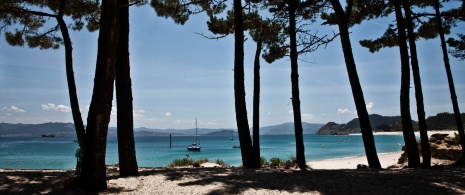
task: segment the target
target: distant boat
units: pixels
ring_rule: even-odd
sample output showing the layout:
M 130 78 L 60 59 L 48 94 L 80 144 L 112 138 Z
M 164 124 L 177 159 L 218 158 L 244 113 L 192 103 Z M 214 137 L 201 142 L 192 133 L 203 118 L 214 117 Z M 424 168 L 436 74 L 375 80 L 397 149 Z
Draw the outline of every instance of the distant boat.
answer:
M 235 131 L 231 130 L 232 131 L 230 140 L 234 140 L 233 134 L 234 136 L 234 132 Z
M 42 137 L 55 137 L 55 134 L 51 133 L 52 134 L 42 134 Z
M 201 148 L 199 143 L 198 142 L 198 134 L 197 121 L 197 117 L 196 119 L 196 135 L 195 133 L 196 142 L 188 146 L 187 149 L 189 151 L 200 151 Z
M 231 148 L 241 148 L 241 146 L 239 145 L 235 145 Z

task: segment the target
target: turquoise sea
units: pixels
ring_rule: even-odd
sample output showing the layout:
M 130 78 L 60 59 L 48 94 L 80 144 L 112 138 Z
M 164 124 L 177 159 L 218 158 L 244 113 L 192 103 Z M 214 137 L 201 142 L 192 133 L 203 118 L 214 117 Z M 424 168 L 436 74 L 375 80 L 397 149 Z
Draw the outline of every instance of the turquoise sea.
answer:
M 227 164 L 233 166 L 237 166 L 241 164 L 241 160 L 240 149 L 232 148 L 233 145 L 239 145 L 239 139 L 230 140 L 230 137 L 200 137 L 200 145 L 202 148 L 200 152 L 195 152 L 187 151 L 187 146 L 195 141 L 194 137 L 186 136 L 172 136 L 171 148 L 169 136 L 159 136 L 155 137 L 136 137 L 136 153 L 139 167 L 163 167 L 168 165 L 173 159 L 182 158 L 188 154 L 193 159 L 203 159 L 208 158 L 211 162 L 221 158 Z M 75 168 L 76 160 L 74 156 L 78 143 L 73 141 L 75 137 L 0 137 L 0 168 L 5 169 L 71 169 Z M 304 140 L 306 161 L 310 161 L 328 159 L 359 156 L 364 156 L 364 149 L 361 135 L 340 135 L 336 136 L 324 135 L 310 135 L 304 135 Z M 295 139 L 293 135 L 263 135 L 260 137 L 261 145 L 261 155 L 267 159 L 274 157 L 286 159 L 295 156 Z M 400 144 L 403 144 L 403 137 L 395 135 L 374 135 L 378 153 L 385 153 L 402 151 Z M 109 137 L 107 143 L 106 164 L 117 164 L 118 160 L 117 141 L 115 137 Z

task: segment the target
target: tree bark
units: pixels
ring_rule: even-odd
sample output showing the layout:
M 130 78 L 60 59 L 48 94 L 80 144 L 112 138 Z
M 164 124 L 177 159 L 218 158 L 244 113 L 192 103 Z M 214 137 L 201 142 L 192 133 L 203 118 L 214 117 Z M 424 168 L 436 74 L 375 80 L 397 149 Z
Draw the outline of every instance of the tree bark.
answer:
M 410 68 L 409 63 L 408 48 L 406 43 L 405 28 L 400 2 L 399 0 L 394 0 L 395 11 L 397 24 L 398 33 L 398 37 L 399 47 L 401 59 L 401 80 L 400 103 L 400 107 L 402 126 L 404 140 L 408 156 L 408 166 L 412 168 L 419 167 L 420 163 L 417 144 L 413 130 L 412 122 L 410 112 L 409 94 L 410 82 Z
M 235 43 L 234 66 L 234 82 L 235 100 L 236 120 L 241 148 L 241 152 L 242 160 L 244 168 L 258 168 L 260 165 L 256 163 L 253 151 L 252 142 L 250 136 L 250 132 L 247 115 L 246 103 L 245 99 L 244 70 L 244 39 L 242 9 L 242 4 L 241 0 L 234 0 L 234 13 Z
M 336 15 L 337 20 L 340 33 L 340 37 L 347 70 L 349 79 L 356 108 L 360 124 L 362 135 L 363 140 L 368 163 L 370 168 L 382 168 L 378 158 L 374 139 L 371 125 L 369 119 L 368 111 L 367 111 L 362 88 L 360 84 L 355 62 L 352 51 L 348 27 L 348 18 L 345 14 L 343 8 L 338 0 L 330 0 Z
M 435 8 L 436 16 L 441 44 L 443 54 L 443 58 L 447 76 L 448 82 L 454 114 L 458 132 L 459 133 L 461 148 L 462 146 L 462 161 L 465 161 L 465 136 L 463 124 L 458 104 L 452 73 L 448 56 L 446 44 L 442 22 L 441 16 L 439 8 L 439 1 L 435 0 Z M 462 8 L 465 9 L 465 1 L 463 1 Z
M 294 125 L 296 144 L 296 155 L 298 166 L 301 170 L 306 170 L 305 151 L 303 140 L 303 131 L 301 117 L 299 86 L 298 71 L 298 58 L 297 49 L 296 26 L 296 20 L 295 11 L 299 0 L 291 0 L 289 4 L 289 25 L 290 47 L 291 73 L 292 95 L 293 115 L 294 121 Z
M 67 25 L 63 18 L 65 6 L 67 1 L 60 1 L 60 7 L 59 12 L 56 19 L 60 27 L 60 30 L 63 38 L 65 49 L 65 53 L 66 73 L 67 77 L 68 89 L 70 100 L 70 104 L 76 132 L 78 143 L 82 151 L 84 149 L 85 131 L 84 125 L 81 113 L 79 107 L 79 103 L 77 95 L 73 67 L 73 61 L 72 44 Z
M 260 139 L 259 130 L 260 126 L 259 122 L 260 104 L 260 56 L 262 48 L 262 42 L 261 35 L 259 35 L 260 37 L 257 41 L 257 45 L 255 57 L 254 62 L 254 85 L 253 106 L 253 145 L 255 160 L 260 166 Z
M 93 93 L 88 115 L 86 136 L 85 139 L 85 150 L 83 156 L 83 163 L 81 181 L 82 187 L 88 190 L 103 190 L 107 188 L 106 181 L 106 171 L 105 160 L 106 144 L 112 104 L 115 75 L 115 67 L 118 44 L 120 1 L 106 0 L 102 0 L 100 26 L 98 45 L 98 50 Z
M 408 38 L 410 51 L 411 62 L 413 77 L 415 88 L 415 94 L 417 105 L 417 111 L 419 126 L 420 135 L 421 141 L 421 145 L 423 161 L 422 166 L 426 168 L 431 168 L 431 154 L 429 140 L 427 132 L 427 127 L 425 117 L 423 97 L 419 65 L 415 40 L 415 36 L 413 28 L 412 12 L 410 8 L 410 0 L 404 0 L 403 5 L 405 12 L 406 25 L 408 34 Z
M 121 6 L 122 4 L 120 15 L 120 29 L 118 45 L 118 52 L 116 66 L 116 83 L 117 117 L 117 133 L 118 145 L 119 161 L 120 175 L 125 176 L 134 176 L 139 175 L 135 149 L 133 119 L 133 101 L 131 84 L 130 69 L 129 36 L 130 27 L 129 26 L 129 0 L 121 0 Z

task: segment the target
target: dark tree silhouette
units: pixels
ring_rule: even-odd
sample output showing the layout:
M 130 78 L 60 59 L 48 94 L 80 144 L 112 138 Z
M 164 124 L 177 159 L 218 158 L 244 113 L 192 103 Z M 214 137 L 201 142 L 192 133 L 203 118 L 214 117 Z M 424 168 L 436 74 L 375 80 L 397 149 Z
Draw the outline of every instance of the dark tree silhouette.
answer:
M 294 127 L 296 143 L 296 156 L 298 165 L 301 170 L 306 170 L 305 152 L 304 148 L 303 139 L 303 131 L 301 118 L 300 99 L 299 91 L 298 74 L 298 62 L 296 28 L 296 14 L 295 14 L 299 1 L 291 0 L 289 3 L 288 11 L 289 17 L 289 26 L 290 48 L 291 70 L 292 96 L 292 100 L 294 121 Z
M 449 46 L 449 47 L 454 48 L 449 50 L 449 53 L 456 58 L 457 58 L 460 60 L 465 60 L 465 35 L 463 34 L 458 34 L 459 39 L 450 38 L 446 41 Z
M 310 29 L 306 28 L 307 24 L 302 25 L 302 23 L 308 22 L 312 24 L 326 2 L 320 1 L 305 1 L 303 2 L 295 0 L 283 1 L 279 0 L 267 1 L 267 5 L 275 18 L 282 20 L 280 23 L 286 24 L 285 30 L 282 32 L 287 35 L 277 35 L 277 39 L 279 40 L 283 37 L 289 37 L 289 41 L 288 45 L 280 44 L 271 45 L 270 52 L 265 59 L 269 62 L 271 62 L 282 57 L 287 53 L 287 49 L 289 49 L 289 53 L 291 69 L 291 77 L 292 95 L 291 99 L 293 108 L 294 126 L 296 145 L 296 156 L 298 167 L 302 170 L 306 170 L 305 151 L 303 137 L 303 132 L 301 115 L 298 66 L 298 61 L 299 55 L 315 51 L 320 46 L 326 44 L 332 40 L 325 35 L 319 38 L 316 33 L 312 34 Z M 273 54 L 272 51 L 278 51 Z
M 449 60 L 447 52 L 446 43 L 444 35 L 443 24 L 442 25 L 441 14 L 439 8 L 439 1 L 435 0 L 435 6 L 434 4 L 435 9 L 438 29 L 441 42 L 441 45 L 443 53 L 443 58 L 447 76 L 451 98 L 455 118 L 460 139 L 460 143 L 462 148 L 462 160 L 464 160 L 465 162 L 465 136 L 463 124 L 462 119 L 460 115 L 460 113 L 455 90 L 455 86 L 453 80 L 452 72 L 450 66 Z M 462 6 L 462 11 L 463 11 L 465 4 L 465 0 Z
M 96 69 L 93 93 L 88 115 L 86 136 L 85 141 L 86 146 L 83 155 L 83 161 L 82 174 L 80 182 L 82 187 L 89 190 L 102 190 L 107 188 L 105 158 L 107 137 L 111 111 L 113 95 L 113 90 L 115 78 L 115 66 L 117 59 L 118 37 L 120 29 L 120 19 L 121 1 L 102 0 L 100 29 L 99 33 Z
M 348 4 L 348 10 L 346 14 L 339 1 L 335 0 L 328 1 L 331 3 L 335 14 L 334 21 L 337 24 L 339 28 L 340 37 L 348 74 L 354 100 L 360 124 L 364 145 L 369 167 L 376 168 L 382 168 L 378 158 L 375 145 L 372 128 L 369 119 L 368 112 L 366 108 L 366 104 L 364 98 L 362 88 L 359 80 L 355 62 L 352 51 L 349 33 L 349 20 L 351 16 L 352 11 L 351 10 L 354 2 L 350 0 Z
M 253 144 L 254 154 L 256 159 L 254 160 L 258 161 L 258 162 L 260 166 L 260 141 L 259 130 L 260 126 L 259 122 L 260 116 L 259 117 L 260 105 L 260 58 L 262 47 L 262 36 L 259 34 L 264 34 L 261 32 L 262 31 L 258 32 L 259 36 L 256 42 L 256 51 L 254 59 L 254 82 L 253 103 L 253 130 L 252 128 L 253 136 Z
M 256 159 L 254 156 L 254 152 L 250 135 L 247 113 L 245 97 L 244 72 L 244 34 L 243 19 L 242 15 L 243 11 L 242 4 L 241 0 L 233 0 L 234 20 L 235 47 L 234 54 L 234 82 L 235 100 L 236 120 L 241 148 L 241 153 L 243 165 L 246 168 L 255 168 L 260 167 L 260 163 L 256 161 Z
M 400 107 L 402 126 L 404 140 L 408 156 L 408 167 L 420 167 L 420 160 L 412 123 L 410 112 L 410 100 L 409 96 L 410 80 L 410 71 L 409 62 L 408 47 L 406 42 L 407 40 L 405 33 L 406 31 L 404 18 L 402 14 L 401 5 L 400 0 L 394 0 L 390 1 L 394 4 L 395 13 L 398 32 L 398 41 L 401 59 L 401 80 L 400 103 Z
M 249 30 L 249 34 L 256 43 L 256 50 L 254 58 L 254 82 L 253 105 L 253 125 L 252 129 L 253 133 L 253 143 L 254 155 L 257 162 L 260 163 L 260 145 L 259 126 L 260 128 L 259 120 L 260 86 L 260 58 L 261 56 L 270 63 L 277 58 L 282 58 L 285 54 L 287 50 L 283 47 L 279 46 L 284 44 L 285 40 L 282 35 L 282 32 L 285 26 L 277 20 L 267 19 L 262 18 L 258 13 L 258 10 L 252 9 L 246 9 L 249 11 L 243 13 L 244 25 L 244 30 Z M 209 39 L 218 39 L 234 33 L 234 20 L 233 11 L 228 11 L 226 18 L 218 18 L 212 15 L 207 23 L 209 29 L 214 35 L 221 34 L 217 37 L 203 36 Z M 249 3 L 248 7 L 255 7 Z M 262 56 L 262 49 L 264 53 Z
M 133 102 L 130 72 L 129 43 L 129 0 L 121 0 L 120 25 L 120 29 L 118 44 L 118 51 L 116 65 L 115 69 L 116 73 L 115 81 L 117 106 L 117 133 L 118 145 L 119 161 L 120 175 L 125 176 L 131 176 L 138 175 L 138 167 L 137 163 L 134 138 L 133 115 Z
M 405 11 L 405 21 L 407 31 L 410 53 L 412 71 L 415 89 L 415 94 L 417 106 L 418 123 L 419 127 L 421 142 L 422 160 L 423 158 L 422 166 L 426 168 L 431 167 L 431 154 L 429 140 L 427 132 L 427 128 L 424 107 L 423 95 L 419 67 L 419 65 L 415 40 L 416 40 L 413 23 L 411 5 L 411 1 L 409 0 L 402 1 L 403 7 Z

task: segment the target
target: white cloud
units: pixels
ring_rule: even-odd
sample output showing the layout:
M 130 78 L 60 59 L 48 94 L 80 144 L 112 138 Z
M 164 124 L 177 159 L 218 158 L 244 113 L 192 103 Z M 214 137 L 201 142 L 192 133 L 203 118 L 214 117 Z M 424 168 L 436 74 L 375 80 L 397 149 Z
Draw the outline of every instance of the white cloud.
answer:
M 311 114 L 302 114 L 302 119 L 305 121 L 312 122 L 316 120 L 316 119 L 315 115 Z
M 52 103 L 47 103 L 49 104 L 42 104 L 41 106 L 43 110 L 47 110 L 63 112 L 70 112 L 71 110 L 71 108 L 64 105 L 56 105 Z
M 142 118 L 145 116 L 143 115 L 145 112 L 145 110 L 133 110 L 133 117 L 136 118 Z
M 267 112 L 267 115 L 271 115 L 272 113 L 271 112 Z
M 207 125 L 213 125 L 217 124 L 216 120 L 212 119 L 212 120 L 207 122 Z
M 11 112 L 26 112 L 26 111 L 16 106 L 13 105 L 8 108 L 9 107 L 4 107 L 0 110 L 5 110 Z
M 337 114 L 343 114 L 341 115 L 345 114 L 349 114 L 352 112 L 347 108 L 343 109 L 339 108 L 337 112 Z
M 369 102 L 366 106 L 368 113 L 371 113 L 373 108 L 374 108 L 374 103 L 373 102 Z
M 172 116 L 172 113 L 171 112 L 167 112 L 166 111 L 165 116 L 168 117 Z

